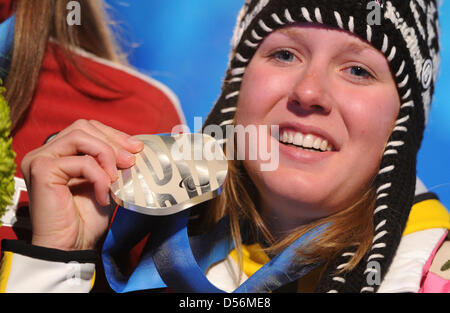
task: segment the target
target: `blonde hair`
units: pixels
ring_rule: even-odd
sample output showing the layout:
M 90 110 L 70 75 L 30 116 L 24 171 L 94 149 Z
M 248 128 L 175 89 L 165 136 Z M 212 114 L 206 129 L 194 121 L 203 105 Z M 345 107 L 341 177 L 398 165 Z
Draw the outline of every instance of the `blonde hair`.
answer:
M 263 239 L 269 245 L 263 250 L 270 255 L 277 254 L 287 247 L 300 237 L 316 227 L 328 225 L 321 235 L 310 242 L 307 251 L 303 249 L 297 251 L 298 256 L 306 265 L 322 261 L 328 262 L 337 257 L 340 252 L 352 246 L 357 247 L 355 252 L 345 267 L 339 270 L 339 272 L 351 271 L 361 260 L 371 246 L 373 235 L 373 211 L 376 195 L 375 188 L 373 180 L 358 201 L 351 206 L 334 214 L 317 220 L 309 224 L 298 227 L 285 237 L 277 241 L 275 240 L 263 219 L 258 209 L 258 191 L 248 175 L 241 161 L 229 161 L 228 175 L 223 187 L 222 194 L 211 202 L 208 209 L 201 212 L 201 219 L 202 229 L 207 229 L 213 226 L 222 216 L 229 215 L 231 233 L 238 257 L 238 262 L 242 267 L 242 237 L 241 230 L 249 231 L 251 237 L 257 240 Z
M 7 90 L 6 97 L 11 109 L 12 130 L 16 127 L 28 109 L 35 91 L 43 58 L 50 38 L 54 39 L 62 48 L 64 57 L 89 79 L 93 80 L 83 73 L 71 56 L 70 48 L 81 48 L 102 58 L 119 63 L 126 63 L 126 59 L 116 42 L 109 27 L 109 21 L 102 0 L 79 0 L 82 18 L 81 25 L 69 26 L 66 19 L 68 11 L 66 7 L 69 0 L 43 0 L 35 1 L 21 0 L 15 2 L 15 12 L 16 16 L 14 40 L 14 47 L 10 69 L 5 85 Z

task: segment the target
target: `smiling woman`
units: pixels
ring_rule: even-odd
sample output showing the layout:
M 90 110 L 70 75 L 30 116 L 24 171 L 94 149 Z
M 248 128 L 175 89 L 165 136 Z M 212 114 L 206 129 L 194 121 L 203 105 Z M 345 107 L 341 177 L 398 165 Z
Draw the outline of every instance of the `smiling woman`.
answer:
M 234 123 L 241 125 L 280 125 L 280 165 L 272 172 L 259 172 L 261 160 L 244 160 L 243 164 L 253 184 L 257 187 L 259 196 L 254 202 L 261 203 L 260 210 L 263 220 L 268 221 L 271 232 L 277 239 L 282 239 L 294 229 L 348 208 L 365 194 L 373 184 L 373 180 L 400 107 L 397 89 L 385 57 L 375 49 L 364 43 L 358 37 L 342 31 L 321 27 L 295 25 L 272 33 L 264 40 L 249 64 L 243 79 Z M 359 237 L 367 232 L 352 232 L 356 236 L 347 238 L 340 245 L 347 245 L 371 239 Z M 352 215 L 348 223 L 357 224 Z M 268 136 L 269 140 L 278 140 L 272 136 Z M 319 152 L 321 144 L 323 149 L 328 151 Z M 343 247 L 336 244 L 333 249 Z M 331 248 L 327 255 L 333 255 Z M 356 55 L 355 48 L 360 52 Z
M 437 7 L 433 1 L 426 5 L 408 1 L 388 1 L 383 7 L 384 18 L 380 25 L 367 25 L 365 5 L 355 1 L 283 1 L 247 1 L 240 15 L 234 37 L 230 65 L 222 89 L 222 94 L 206 121 L 206 125 L 232 119 L 236 125 L 279 125 L 279 133 L 268 137 L 268 144 L 279 145 L 280 165 L 272 172 L 259 171 L 261 160 L 230 161 L 228 178 L 224 190 L 225 196 L 218 198 L 211 207 L 217 219 L 225 213 L 230 215 L 236 248 L 236 260 L 243 262 L 245 272 L 247 245 L 240 246 L 244 226 L 258 239 L 269 256 L 274 256 L 310 230 L 325 226 L 325 230 L 304 249 L 297 250 L 300 262 L 327 264 L 314 274 L 312 290 L 324 292 L 419 291 L 420 277 L 416 277 L 415 287 L 405 281 L 402 286 L 389 284 L 390 276 L 381 284 L 399 247 L 408 242 L 406 224 L 410 225 L 417 209 L 411 210 L 416 182 L 415 161 L 439 66 Z M 450 224 L 448 214 L 444 208 L 442 225 L 446 225 L 432 243 L 414 247 L 416 251 L 439 244 Z M 379 275 L 378 284 L 370 283 L 369 275 Z M 372 261 L 377 261 L 377 268 L 371 268 Z M 408 5 L 414 7 L 414 16 Z M 245 253 L 239 257 L 240 249 Z
M 329 225 L 325 232 L 305 249 L 298 251 L 303 263 L 317 263 L 325 256 L 331 259 L 348 246 L 358 246 L 357 250 L 340 271 L 349 271 L 356 266 L 370 247 L 373 238 L 372 213 L 376 193 L 374 181 L 384 150 L 400 108 L 400 99 L 387 60 L 383 54 L 351 33 L 318 25 L 296 24 L 273 32 L 264 39 L 248 66 L 243 77 L 234 121 L 236 125 L 279 125 L 279 136 L 267 136 L 267 146 L 279 146 L 280 156 L 279 166 L 274 171 L 260 171 L 262 160 L 234 161 L 224 189 L 227 196 L 219 198 L 212 208 L 220 212 L 228 211 L 234 223 L 236 247 L 242 240 L 237 225 L 241 215 L 249 217 L 247 226 L 265 237 L 267 254 L 275 255 L 293 243 L 297 238 L 318 227 Z

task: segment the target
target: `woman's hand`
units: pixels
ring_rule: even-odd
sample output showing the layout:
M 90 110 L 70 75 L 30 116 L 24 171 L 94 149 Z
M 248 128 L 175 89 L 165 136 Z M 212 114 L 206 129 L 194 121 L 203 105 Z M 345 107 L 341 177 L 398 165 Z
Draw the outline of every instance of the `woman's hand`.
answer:
M 135 164 L 135 154 L 143 150 L 143 143 L 132 138 L 128 135 L 105 125 L 97 121 L 78 120 L 70 126 L 62 131 L 49 142 L 43 146 L 27 154 L 21 163 L 21 167 L 27 187 L 30 201 L 30 213 L 32 225 L 32 244 L 40 246 L 65 250 L 79 250 L 94 249 L 97 242 L 107 229 L 114 209 L 110 204 L 109 187 L 118 177 L 117 168 L 128 168 Z

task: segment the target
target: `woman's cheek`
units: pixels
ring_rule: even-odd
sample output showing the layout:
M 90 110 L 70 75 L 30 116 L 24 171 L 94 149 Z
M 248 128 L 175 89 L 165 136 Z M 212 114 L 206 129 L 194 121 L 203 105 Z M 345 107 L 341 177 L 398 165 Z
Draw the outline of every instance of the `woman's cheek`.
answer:
M 395 121 L 397 115 L 397 111 L 392 109 L 387 106 L 383 108 L 377 107 L 377 104 L 371 103 L 373 110 L 361 109 L 356 109 L 348 115 L 353 114 L 351 118 L 353 122 L 348 124 L 348 129 L 351 142 L 358 147 L 358 151 L 368 159 L 377 164 L 376 168 L 378 168 L 378 163 L 380 160 L 384 151 L 388 140 L 392 132 Z
M 375 135 L 377 138 L 380 133 L 385 134 L 391 130 L 395 118 L 398 113 L 397 104 L 391 99 L 379 96 L 384 92 L 380 91 L 377 96 L 369 97 L 362 95 L 359 98 L 356 93 L 353 101 L 351 99 L 347 99 L 341 107 L 343 114 L 344 123 L 351 129 L 355 129 L 360 135 Z
M 239 115 L 246 115 L 248 119 L 256 119 L 257 117 L 264 116 L 282 99 L 286 99 L 289 92 L 288 83 L 286 77 L 281 76 L 274 73 L 269 73 L 266 71 L 261 70 L 259 71 L 251 71 L 245 74 L 248 76 L 245 78 L 241 88 L 238 104 L 238 109 Z

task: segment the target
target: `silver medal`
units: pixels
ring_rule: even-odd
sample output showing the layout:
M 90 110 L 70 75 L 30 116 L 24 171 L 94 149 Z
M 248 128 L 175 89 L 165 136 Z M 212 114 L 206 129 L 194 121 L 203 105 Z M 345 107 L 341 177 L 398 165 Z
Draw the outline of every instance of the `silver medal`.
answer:
M 144 149 L 136 155 L 136 164 L 129 169 L 119 170 L 119 179 L 111 185 L 111 195 L 115 202 L 126 209 L 149 215 L 168 215 L 176 213 L 208 200 L 212 199 L 218 195 L 223 184 L 228 170 L 227 160 L 219 144 L 210 135 L 197 133 L 193 134 L 166 135 L 139 135 L 133 137 L 144 142 Z

